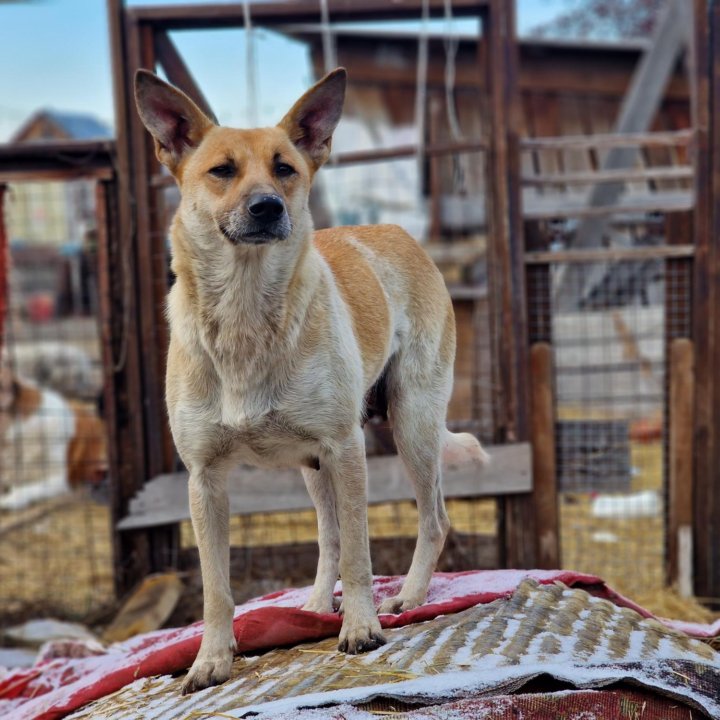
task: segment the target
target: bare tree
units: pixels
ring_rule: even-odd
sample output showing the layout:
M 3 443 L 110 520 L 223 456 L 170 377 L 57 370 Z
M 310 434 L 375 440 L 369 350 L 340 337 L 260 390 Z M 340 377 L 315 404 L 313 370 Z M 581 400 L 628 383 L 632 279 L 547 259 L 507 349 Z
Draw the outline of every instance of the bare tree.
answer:
M 604 39 L 608 40 L 622 38 L 646 37 L 651 33 L 660 10 L 665 4 L 666 0 L 565 0 L 573 7 L 551 21 L 538 26 L 530 31 L 533 36 L 546 37 Z

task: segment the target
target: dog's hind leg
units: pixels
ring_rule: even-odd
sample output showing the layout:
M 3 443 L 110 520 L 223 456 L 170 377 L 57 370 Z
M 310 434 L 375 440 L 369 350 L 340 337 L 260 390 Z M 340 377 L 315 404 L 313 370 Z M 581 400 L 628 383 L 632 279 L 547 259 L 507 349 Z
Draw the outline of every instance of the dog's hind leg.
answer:
M 203 614 L 205 623 L 200 650 L 182 686 L 182 693 L 186 694 L 225 682 L 229 678 L 235 645 L 232 621 L 234 606 L 229 579 L 229 506 L 226 482 L 226 468 L 214 467 L 190 472 L 189 494 L 192 523 L 199 550 L 203 587 L 204 610 Z
M 335 490 L 327 468 L 322 466 L 319 470 L 303 467 L 302 472 L 307 489 L 316 508 L 318 527 L 319 560 L 312 594 L 302 609 L 318 613 L 329 613 L 337 609 L 334 604 L 333 592 L 338 577 L 340 554 L 340 533 L 337 515 Z
M 396 613 L 411 609 L 425 602 L 428 586 L 444 544 L 450 525 L 443 498 L 441 456 L 446 433 L 445 418 L 452 383 L 451 368 L 436 359 L 419 363 L 417 358 L 406 359 L 401 356 L 393 361 L 388 380 L 390 418 L 399 455 L 414 486 L 418 512 L 418 536 L 411 565 L 399 594 L 384 601 L 380 607 L 380 613 Z

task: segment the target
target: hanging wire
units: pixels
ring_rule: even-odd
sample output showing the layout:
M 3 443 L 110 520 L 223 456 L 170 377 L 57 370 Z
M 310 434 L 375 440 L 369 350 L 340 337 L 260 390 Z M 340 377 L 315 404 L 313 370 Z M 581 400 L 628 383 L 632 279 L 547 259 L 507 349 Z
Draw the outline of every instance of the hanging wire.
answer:
M 444 12 L 445 22 L 444 45 L 446 58 L 445 69 L 445 96 L 448 125 L 452 140 L 456 142 L 462 141 L 463 135 L 457 113 L 457 107 L 455 101 L 456 59 L 459 46 L 459 36 L 454 30 L 452 0 L 444 0 Z M 454 187 L 463 195 L 466 191 L 466 168 L 467 158 L 464 156 L 452 155 Z
M 337 67 L 337 56 L 336 52 L 335 39 L 331 29 L 329 14 L 328 0 L 320 0 L 321 23 L 323 42 L 323 51 L 325 68 L 325 72 L 328 73 Z
M 255 46 L 255 31 L 252 22 L 250 4 L 250 0 L 243 0 L 243 7 L 244 25 L 246 33 L 246 80 L 247 94 L 246 101 L 247 107 L 246 111 L 247 122 L 250 127 L 255 127 L 259 124 L 258 111 L 257 74 L 257 68 Z
M 423 182 L 425 159 L 425 136 L 427 93 L 428 53 L 429 37 L 429 0 L 423 0 L 422 6 L 421 29 L 418 40 L 418 54 L 416 83 L 415 124 L 418 134 L 417 170 L 418 184 L 418 193 L 421 205 L 423 201 Z

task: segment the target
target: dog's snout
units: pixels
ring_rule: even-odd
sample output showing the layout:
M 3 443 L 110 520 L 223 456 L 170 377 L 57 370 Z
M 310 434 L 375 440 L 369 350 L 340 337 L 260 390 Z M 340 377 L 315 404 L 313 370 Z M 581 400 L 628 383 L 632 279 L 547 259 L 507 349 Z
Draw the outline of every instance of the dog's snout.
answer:
M 270 194 L 258 194 L 251 197 L 248 202 L 247 209 L 250 215 L 256 220 L 262 222 L 270 222 L 278 220 L 284 212 L 285 207 L 283 201 L 279 196 Z

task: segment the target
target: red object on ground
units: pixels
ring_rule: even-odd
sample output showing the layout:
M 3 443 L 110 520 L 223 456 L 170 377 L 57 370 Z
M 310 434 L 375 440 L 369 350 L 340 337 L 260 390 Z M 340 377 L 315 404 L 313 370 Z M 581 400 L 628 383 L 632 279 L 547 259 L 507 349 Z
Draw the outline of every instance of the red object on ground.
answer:
M 15 720 L 55 720 L 140 678 L 178 672 L 190 666 L 200 646 L 202 622 L 187 627 L 153 632 L 110 646 L 105 654 L 81 658 L 60 658 L 42 662 L 32 668 L 0 674 L 0 717 L 11 717 Z M 380 619 L 384 628 L 397 627 L 464 610 L 476 605 L 511 596 L 523 579 L 532 578 L 543 584 L 561 582 L 571 587 L 581 587 L 597 597 L 604 597 L 618 605 L 632 608 L 648 618 L 651 614 L 609 589 L 599 577 L 568 571 L 546 571 L 499 570 L 459 573 L 436 573 L 433 577 L 425 605 L 399 615 L 382 615 Z M 315 614 L 300 609 L 310 594 L 310 587 L 274 593 L 238 606 L 235 611 L 234 630 L 240 652 L 244 652 L 290 645 L 338 635 L 342 619 L 336 614 Z M 374 582 L 374 594 L 376 603 L 399 592 L 403 577 L 377 577 Z M 685 623 L 672 625 L 702 638 L 720 634 L 719 622 L 711 627 Z
M 55 301 L 52 295 L 48 293 L 37 292 L 28 298 L 27 303 L 27 310 L 30 320 L 37 323 L 47 322 L 55 315 Z
M 687 706 L 673 699 L 663 697 L 647 691 L 623 688 L 611 690 L 590 690 L 564 691 L 552 693 L 524 693 L 465 699 L 407 713 L 407 720 L 417 717 L 423 719 L 432 718 L 461 717 L 467 720 L 540 720 L 567 718 L 605 718 L 655 720 L 687 720 L 694 717 Z M 296 714 L 297 720 L 303 720 L 303 712 Z

